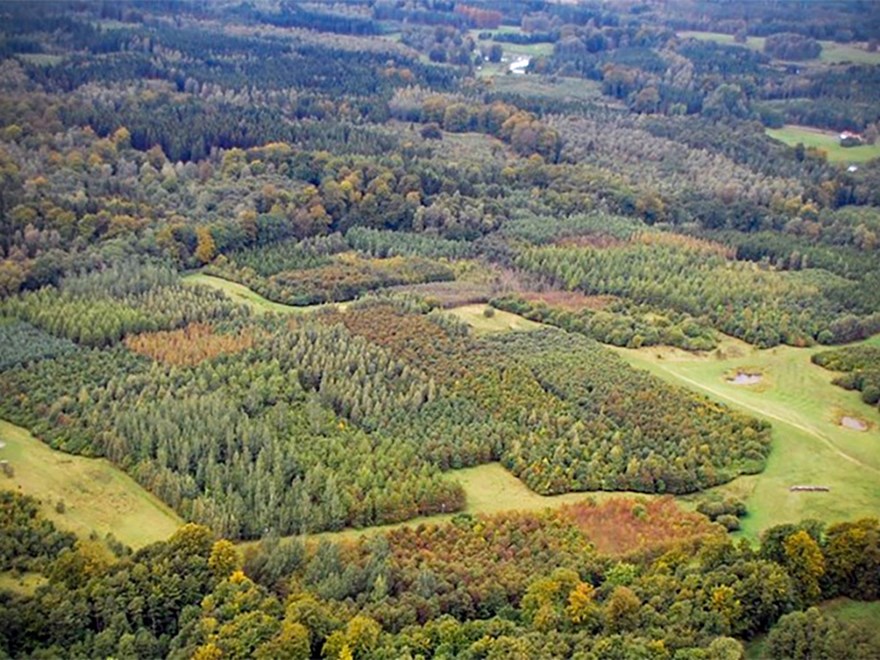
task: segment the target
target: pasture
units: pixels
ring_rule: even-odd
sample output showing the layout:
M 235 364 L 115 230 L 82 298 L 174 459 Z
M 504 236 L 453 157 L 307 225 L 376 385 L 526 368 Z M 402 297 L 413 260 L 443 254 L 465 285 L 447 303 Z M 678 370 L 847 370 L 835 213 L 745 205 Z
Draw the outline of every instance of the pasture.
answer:
M 807 147 L 812 147 L 824 151 L 829 162 L 850 163 L 862 163 L 880 157 L 880 144 L 845 147 L 840 146 L 838 132 L 826 131 L 804 126 L 786 125 L 781 129 L 766 129 L 767 136 L 791 146 L 795 146 L 800 143 Z
M 813 517 L 828 522 L 874 515 L 880 510 L 880 416 L 877 410 L 862 403 L 858 393 L 846 391 L 831 384 L 835 374 L 810 363 L 810 355 L 825 348 L 800 349 L 782 346 L 766 350 L 758 350 L 737 340 L 726 339 L 717 352 L 697 355 L 669 348 L 616 349 L 631 365 L 647 369 L 665 380 L 702 392 L 712 398 L 768 421 L 773 425 L 773 448 L 763 473 L 740 477 L 714 490 L 723 495 L 733 495 L 746 501 L 750 514 L 742 521 L 742 535 L 755 540 L 763 530 L 777 524 Z M 754 385 L 738 385 L 728 380 L 730 374 L 740 370 L 751 373 L 758 371 L 762 374 L 761 382 Z M 869 430 L 859 431 L 841 426 L 840 421 L 845 414 L 868 422 Z M 813 485 L 829 487 L 830 492 L 791 492 L 790 486 Z
M 71 530 L 84 539 L 93 532 L 102 537 L 110 531 L 120 542 L 135 548 L 168 538 L 182 522 L 172 510 L 140 486 L 131 478 L 106 460 L 70 455 L 50 448 L 22 428 L 0 420 L 0 460 L 8 460 L 14 471 L 14 476 L 10 477 L 0 474 L 0 487 L 30 495 L 41 500 L 41 512 L 61 528 Z

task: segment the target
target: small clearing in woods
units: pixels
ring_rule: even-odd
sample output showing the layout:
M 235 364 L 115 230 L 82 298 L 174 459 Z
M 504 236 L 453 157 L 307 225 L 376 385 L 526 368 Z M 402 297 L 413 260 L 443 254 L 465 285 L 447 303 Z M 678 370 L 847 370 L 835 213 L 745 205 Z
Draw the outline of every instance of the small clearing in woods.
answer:
M 485 305 L 467 305 L 450 309 L 449 312 L 472 327 L 476 335 L 498 332 L 503 332 L 525 330 L 532 330 L 542 327 L 542 325 L 515 314 L 493 309 L 490 316 L 484 315 Z
M 25 429 L 0 420 L 0 437 L 5 441 L 0 460 L 8 460 L 14 472 L 12 477 L 0 476 L 0 487 L 33 496 L 41 501 L 41 512 L 61 528 L 72 531 L 84 538 L 94 532 L 101 536 L 111 532 L 124 544 L 137 548 L 169 537 L 182 522 L 173 511 L 107 460 L 70 455 L 53 449 L 36 438 Z M 63 513 L 56 508 L 59 502 L 63 503 Z

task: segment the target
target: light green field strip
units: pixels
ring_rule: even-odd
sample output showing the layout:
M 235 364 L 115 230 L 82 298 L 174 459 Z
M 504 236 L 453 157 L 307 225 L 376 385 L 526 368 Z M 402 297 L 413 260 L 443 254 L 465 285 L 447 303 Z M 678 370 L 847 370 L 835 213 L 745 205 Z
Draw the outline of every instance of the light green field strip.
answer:
M 488 317 L 483 314 L 488 305 L 474 304 L 453 308 L 447 311 L 471 326 L 477 335 L 511 331 L 538 329 L 545 326 L 515 314 L 492 308 L 494 314 Z
M 750 514 L 743 522 L 743 535 L 755 539 L 765 528 L 778 524 L 812 517 L 829 522 L 878 514 L 880 507 L 880 417 L 877 409 L 861 402 L 858 393 L 846 391 L 831 384 L 834 374 L 810 363 L 810 355 L 823 348 L 801 349 L 782 347 L 761 351 L 731 339 L 723 345 L 729 357 L 718 359 L 711 356 L 695 357 L 681 350 L 649 348 L 636 350 L 618 349 L 618 353 L 635 366 L 645 368 L 668 381 L 688 387 L 768 421 L 773 425 L 773 447 L 765 471 L 758 475 L 744 476 L 714 490 L 746 499 Z M 726 378 L 739 370 L 762 373 L 762 383 L 748 386 L 730 384 Z M 868 423 L 868 431 L 858 431 L 840 427 L 841 415 L 853 416 Z M 831 492 L 790 492 L 792 485 L 816 485 L 829 487 Z
M 339 304 L 323 304 L 304 306 L 292 306 L 268 300 L 244 285 L 218 277 L 199 273 L 183 276 L 182 283 L 190 285 L 204 285 L 221 291 L 234 301 L 248 306 L 258 313 L 275 312 L 285 314 L 293 314 L 309 312 L 328 307 L 339 307 Z
M 880 144 L 843 147 L 839 145 L 839 134 L 832 132 L 819 130 L 815 128 L 792 125 L 786 125 L 781 129 L 766 129 L 767 135 L 790 146 L 795 146 L 800 142 L 806 147 L 813 147 L 825 151 L 829 162 L 858 163 L 863 163 L 880 157 Z
M 135 548 L 168 538 L 183 522 L 173 511 L 107 460 L 75 456 L 54 450 L 34 437 L 25 429 L 0 420 L 0 460 L 7 460 L 15 472 L 12 478 L 0 474 L 0 488 L 13 490 L 41 499 L 43 514 L 63 529 L 71 530 L 84 539 L 94 532 L 102 537 L 110 531 L 121 542 Z M 55 510 L 58 501 L 64 502 L 64 514 Z
M 48 582 L 47 578 L 38 573 L 27 572 L 20 574 L 10 571 L 0 572 L 0 591 L 9 591 L 24 596 L 28 596 L 33 595 L 38 587 Z

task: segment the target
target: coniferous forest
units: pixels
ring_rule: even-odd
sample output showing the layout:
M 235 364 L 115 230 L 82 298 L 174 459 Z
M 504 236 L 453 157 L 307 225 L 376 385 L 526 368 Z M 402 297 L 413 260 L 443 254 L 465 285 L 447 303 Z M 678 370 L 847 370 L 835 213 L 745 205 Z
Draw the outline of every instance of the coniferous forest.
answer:
M 613 659 L 868 658 L 880 655 L 880 521 L 861 515 L 880 499 L 880 417 L 880 11 L 868 0 L 645 1 L 256 0 L 0 1 L 0 658 L 544 658 Z M 6 427 L 68 457 L 94 459 L 179 523 L 177 533 L 142 544 L 80 524 L 81 504 L 52 497 Z M 747 369 L 728 378 L 765 378 L 766 408 L 674 363 L 720 364 L 734 356 L 758 363 L 796 355 L 805 390 L 822 381 L 860 444 L 785 411 L 803 403 L 797 390 L 777 399 L 775 374 Z M 860 501 L 815 508 L 816 518 L 786 518 L 790 489 L 834 499 L 819 469 L 831 456 L 872 474 Z M 785 482 L 774 500 L 754 484 L 788 460 L 810 462 L 815 483 Z M 495 507 L 486 468 L 511 480 L 528 506 Z M 789 459 L 790 433 L 809 434 L 834 452 Z M 48 482 L 72 494 L 63 457 Z

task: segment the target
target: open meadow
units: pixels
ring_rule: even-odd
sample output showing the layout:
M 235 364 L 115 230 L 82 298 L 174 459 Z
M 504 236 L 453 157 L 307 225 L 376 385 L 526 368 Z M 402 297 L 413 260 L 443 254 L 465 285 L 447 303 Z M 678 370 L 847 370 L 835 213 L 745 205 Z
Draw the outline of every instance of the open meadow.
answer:
M 811 517 L 828 522 L 874 515 L 880 510 L 880 415 L 877 410 L 862 403 L 857 392 L 848 392 L 831 384 L 835 374 L 810 363 L 810 355 L 824 348 L 800 349 L 782 346 L 766 350 L 757 350 L 739 341 L 726 340 L 717 352 L 697 356 L 673 349 L 618 349 L 619 353 L 634 366 L 644 368 L 670 382 L 694 389 L 722 402 L 769 421 L 773 427 L 773 445 L 766 469 L 760 474 L 740 477 L 715 490 L 745 499 L 750 514 L 743 520 L 743 535 L 754 540 L 766 527 Z M 840 420 L 846 415 L 865 421 L 868 430 L 860 431 L 843 427 Z M 761 381 L 748 386 L 731 383 L 738 373 L 760 375 Z M 791 492 L 790 486 L 811 485 L 827 487 L 829 492 Z
M 112 533 L 120 542 L 135 548 L 168 538 L 182 523 L 179 517 L 167 506 L 106 460 L 71 455 L 52 449 L 21 428 L 0 419 L 0 460 L 7 460 L 14 471 L 13 477 L 0 476 L 1 485 L 41 500 L 41 512 L 61 528 L 72 531 L 85 538 L 94 532 L 100 536 Z
M 795 146 L 800 143 L 807 147 L 816 148 L 826 153 L 829 162 L 840 163 L 863 163 L 880 157 L 880 144 L 869 145 L 865 144 L 853 147 L 841 147 L 837 133 L 803 126 L 787 125 L 782 128 L 766 130 L 767 135 L 790 146 Z

